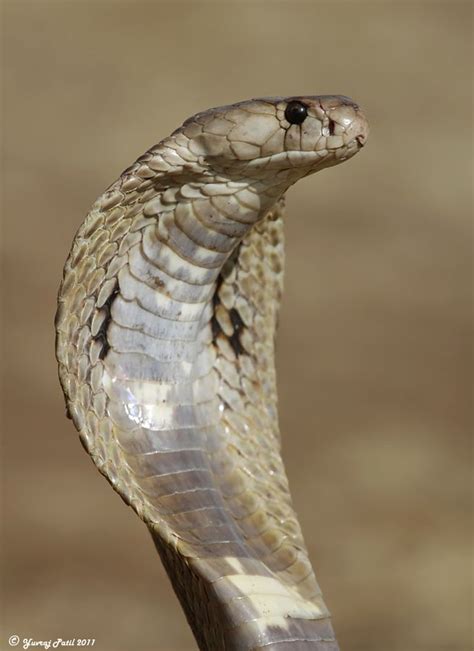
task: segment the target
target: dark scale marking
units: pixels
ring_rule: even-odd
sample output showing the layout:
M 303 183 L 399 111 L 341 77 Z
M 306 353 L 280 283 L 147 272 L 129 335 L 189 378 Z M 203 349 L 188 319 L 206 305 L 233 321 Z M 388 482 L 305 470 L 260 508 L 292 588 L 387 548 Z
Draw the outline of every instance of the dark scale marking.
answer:
M 240 338 L 237 333 L 233 332 L 235 333 L 229 338 L 229 342 L 231 345 L 237 357 L 247 352 L 245 350 L 241 343 Z
M 111 308 L 113 303 L 119 292 L 118 279 L 114 288 L 108 299 L 104 304 L 101 309 L 105 310 L 106 314 L 105 318 L 96 336 L 92 337 L 94 341 L 98 341 L 102 344 L 102 348 L 99 354 L 99 359 L 103 360 L 106 356 L 110 348 L 107 336 L 108 327 L 109 327 L 111 319 Z M 90 320 L 92 320 L 92 314 Z
M 240 248 L 240 244 L 238 249 L 234 252 L 224 266 L 222 271 L 217 280 L 215 291 L 212 298 L 212 302 L 214 307 L 214 313 L 211 319 L 211 328 L 214 341 L 217 339 L 218 335 L 222 333 L 228 340 L 234 352 L 237 357 L 247 352 L 242 345 L 240 339 L 240 332 L 244 327 L 244 323 L 240 316 L 239 312 L 235 308 L 231 308 L 228 313 L 234 330 L 232 336 L 228 337 L 224 334 L 220 325 L 215 316 L 216 307 L 221 304 L 219 296 L 219 290 L 226 278 L 230 273 L 238 258 Z
M 242 328 L 244 327 L 244 323 L 239 313 L 235 308 L 231 308 L 229 312 L 229 315 L 233 326 L 236 333 L 239 333 Z
M 214 307 L 213 314 L 211 320 L 211 328 L 214 341 L 215 341 L 217 337 L 222 331 L 221 327 L 216 318 L 215 314 L 217 306 L 221 303 L 218 295 L 219 291 L 224 279 L 222 273 L 217 278 L 215 290 L 212 299 L 213 309 Z
M 229 314 L 234 330 L 233 335 L 229 338 L 229 342 L 231 345 L 237 357 L 238 356 L 247 353 L 241 343 L 240 336 L 240 332 L 245 326 L 239 313 L 235 308 L 231 308 Z
M 218 336 L 222 331 L 220 326 L 214 314 L 211 319 L 211 327 L 213 339 L 216 340 Z

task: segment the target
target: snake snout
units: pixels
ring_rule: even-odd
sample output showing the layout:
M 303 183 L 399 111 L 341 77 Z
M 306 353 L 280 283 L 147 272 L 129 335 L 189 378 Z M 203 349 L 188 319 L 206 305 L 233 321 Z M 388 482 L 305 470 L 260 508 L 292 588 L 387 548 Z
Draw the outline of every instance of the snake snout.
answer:
M 348 142 L 355 140 L 360 148 L 366 144 L 369 134 L 369 128 L 367 119 L 361 111 L 357 108 L 352 108 L 352 115 L 344 117 L 345 129 L 346 138 Z
M 359 105 L 350 98 L 343 96 L 334 95 L 332 96 L 320 96 L 319 101 L 321 108 L 327 117 L 330 127 L 330 133 L 342 135 L 346 145 L 355 141 L 358 148 L 363 147 L 367 141 L 369 132 L 368 122 L 365 116 L 360 109 Z
M 366 133 L 362 133 L 355 137 L 356 140 L 362 148 L 364 146 L 367 140 L 367 135 Z
M 353 131 L 355 135 L 355 139 L 358 143 L 361 148 L 366 144 L 369 134 L 369 129 L 368 122 L 362 112 L 356 111 L 356 117 L 351 126 Z

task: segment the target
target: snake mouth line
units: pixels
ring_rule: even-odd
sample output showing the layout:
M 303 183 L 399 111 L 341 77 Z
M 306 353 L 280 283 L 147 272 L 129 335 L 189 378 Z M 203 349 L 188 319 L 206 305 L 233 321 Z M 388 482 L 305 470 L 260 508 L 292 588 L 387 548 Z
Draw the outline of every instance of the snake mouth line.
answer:
M 267 156 L 258 158 L 248 161 L 241 161 L 247 163 L 244 169 L 258 169 L 266 165 L 277 164 L 281 162 L 290 162 L 289 166 L 283 166 L 275 171 L 295 170 L 299 167 L 304 167 L 318 163 L 323 162 L 327 155 L 343 149 L 349 150 L 355 139 L 350 141 L 346 144 L 339 148 L 330 150 L 326 148 L 317 151 L 313 150 L 306 151 L 296 150 L 290 150 Z

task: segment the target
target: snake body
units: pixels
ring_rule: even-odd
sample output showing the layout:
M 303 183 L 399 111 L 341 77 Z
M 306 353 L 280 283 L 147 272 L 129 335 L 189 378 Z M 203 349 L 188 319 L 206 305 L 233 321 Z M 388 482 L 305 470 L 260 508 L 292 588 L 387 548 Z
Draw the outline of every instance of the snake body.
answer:
M 59 371 L 69 413 L 84 446 L 101 472 L 148 526 L 200 648 L 212 651 L 309 649 L 335 651 L 338 647 L 292 504 L 280 450 L 274 358 L 274 344 L 283 279 L 283 221 L 285 192 L 297 179 L 350 158 L 364 145 L 369 127 L 357 104 L 340 96 L 256 99 L 199 113 L 138 159 L 95 203 L 75 237 L 60 288 L 56 322 Z

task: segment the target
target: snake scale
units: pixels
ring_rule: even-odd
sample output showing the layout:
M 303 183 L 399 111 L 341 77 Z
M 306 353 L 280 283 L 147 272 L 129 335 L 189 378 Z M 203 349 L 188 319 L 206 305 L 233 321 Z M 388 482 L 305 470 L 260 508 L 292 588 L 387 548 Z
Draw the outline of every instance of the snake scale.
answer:
M 87 452 L 114 488 L 147 525 L 201 650 L 213 651 L 300 650 L 334 651 L 338 649 L 327 610 L 311 566 L 291 499 L 281 454 L 274 361 L 274 346 L 283 276 L 283 223 L 285 191 L 300 178 L 351 158 L 365 144 L 369 126 L 358 105 L 343 95 L 255 99 L 198 113 L 136 161 L 96 201 L 76 235 L 64 269 L 56 316 L 58 368 L 68 410 Z

